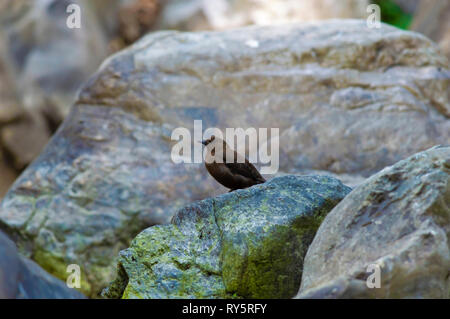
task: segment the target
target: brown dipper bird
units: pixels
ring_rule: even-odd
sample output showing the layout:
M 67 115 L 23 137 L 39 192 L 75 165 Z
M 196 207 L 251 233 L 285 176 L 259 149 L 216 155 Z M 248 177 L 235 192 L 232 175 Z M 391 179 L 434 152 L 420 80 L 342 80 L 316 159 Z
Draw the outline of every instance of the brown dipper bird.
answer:
M 207 148 L 207 152 L 205 166 L 210 175 L 217 181 L 225 187 L 230 188 L 230 192 L 237 189 L 243 189 L 258 184 L 264 183 L 266 180 L 262 177 L 258 171 L 245 157 L 228 147 L 225 141 L 212 135 L 210 138 L 201 142 Z M 222 147 L 222 155 L 223 159 L 223 163 L 217 163 L 214 158 L 217 149 L 219 149 Z M 226 162 L 226 157 L 227 151 L 234 153 L 234 160 L 231 164 Z

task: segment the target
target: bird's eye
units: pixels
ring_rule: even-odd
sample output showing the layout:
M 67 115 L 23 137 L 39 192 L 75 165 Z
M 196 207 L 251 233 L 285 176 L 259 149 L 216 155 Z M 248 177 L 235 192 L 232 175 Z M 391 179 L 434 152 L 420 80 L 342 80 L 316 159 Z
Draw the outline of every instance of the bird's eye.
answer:
M 212 142 L 215 138 L 215 136 L 213 134 L 210 139 Z

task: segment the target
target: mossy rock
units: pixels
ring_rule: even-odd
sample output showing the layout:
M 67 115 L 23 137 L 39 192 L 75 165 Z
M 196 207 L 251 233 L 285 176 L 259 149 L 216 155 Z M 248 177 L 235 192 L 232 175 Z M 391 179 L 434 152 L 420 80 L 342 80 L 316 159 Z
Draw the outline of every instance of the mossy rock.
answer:
M 301 279 L 304 256 L 323 218 L 351 189 L 334 178 L 326 176 L 299 176 L 287 175 L 247 189 L 236 191 L 194 203 L 180 210 L 173 218 L 171 224 L 154 226 L 143 231 L 133 240 L 129 248 L 120 252 L 117 278 L 103 293 L 104 297 L 121 298 L 290 298 L 297 292 Z

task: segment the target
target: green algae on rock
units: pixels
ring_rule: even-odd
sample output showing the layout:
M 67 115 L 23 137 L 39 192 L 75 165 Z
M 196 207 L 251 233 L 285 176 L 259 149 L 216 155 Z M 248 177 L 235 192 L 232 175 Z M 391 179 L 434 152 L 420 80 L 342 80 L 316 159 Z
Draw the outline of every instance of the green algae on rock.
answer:
M 132 242 L 129 248 L 120 252 L 117 278 L 102 294 L 107 297 L 116 298 L 283 298 L 292 297 L 297 290 L 301 280 L 303 259 L 321 221 L 326 215 L 351 189 L 334 178 L 326 176 L 301 176 L 287 175 L 247 189 L 236 191 L 193 203 L 180 210 L 173 218 L 171 224 L 153 226 L 140 233 Z

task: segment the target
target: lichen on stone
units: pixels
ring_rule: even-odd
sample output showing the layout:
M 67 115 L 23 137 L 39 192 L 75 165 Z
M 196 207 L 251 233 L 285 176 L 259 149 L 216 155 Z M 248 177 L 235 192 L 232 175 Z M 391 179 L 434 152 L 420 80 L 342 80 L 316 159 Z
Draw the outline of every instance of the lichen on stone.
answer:
M 303 259 L 321 221 L 332 208 L 351 190 L 334 178 L 323 176 L 300 176 L 286 175 L 248 189 L 240 190 L 191 204 L 180 210 L 173 218 L 171 224 L 150 227 L 139 234 L 132 242 L 128 249 L 121 251 L 119 258 L 119 269 L 116 280 L 103 292 L 104 297 L 115 298 L 283 298 L 293 297 L 299 286 L 302 272 Z

